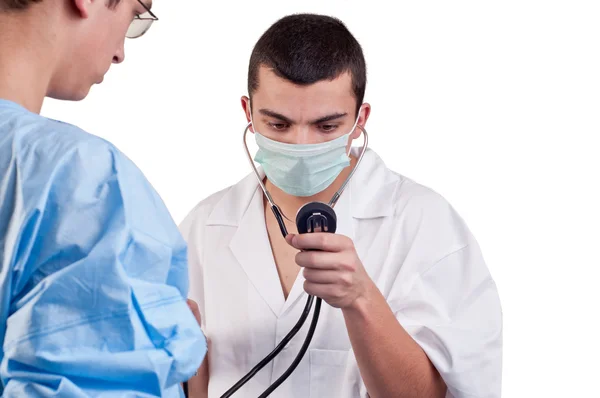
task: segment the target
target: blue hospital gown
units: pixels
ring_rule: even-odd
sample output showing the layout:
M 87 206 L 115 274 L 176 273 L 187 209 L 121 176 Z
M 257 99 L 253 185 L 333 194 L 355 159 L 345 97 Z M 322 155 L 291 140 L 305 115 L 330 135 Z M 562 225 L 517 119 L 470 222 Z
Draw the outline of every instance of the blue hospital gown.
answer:
M 44 118 L 8 101 L 0 100 L 0 323 L 1 392 L 3 397 L 182 397 L 180 384 L 194 374 L 206 352 L 206 340 L 185 301 L 188 285 L 186 245 L 161 199 L 134 164 L 109 143 L 70 125 Z

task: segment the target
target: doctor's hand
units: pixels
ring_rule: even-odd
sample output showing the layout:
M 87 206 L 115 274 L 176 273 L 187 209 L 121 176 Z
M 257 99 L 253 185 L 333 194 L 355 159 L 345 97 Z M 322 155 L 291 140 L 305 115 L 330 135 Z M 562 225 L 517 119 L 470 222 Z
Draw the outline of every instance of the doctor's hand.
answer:
M 204 359 L 200 367 L 194 376 L 188 382 L 188 397 L 193 398 L 204 398 L 208 397 L 208 381 L 209 377 L 208 368 L 208 353 Z M 191 299 L 187 299 L 187 304 L 193 315 L 198 323 L 201 327 L 201 317 L 199 308 L 197 303 Z
M 374 284 L 365 270 L 357 254 L 353 241 L 349 238 L 343 235 L 328 233 L 290 234 L 286 237 L 286 241 L 295 248 L 302 251 L 296 255 L 296 263 L 303 268 L 303 274 L 305 279 L 304 288 L 307 293 L 321 298 L 333 307 L 344 309 L 353 306 L 361 298 L 366 297 Z
M 189 308 L 194 316 L 199 326 L 200 325 L 201 327 L 201 317 L 198 305 L 196 302 L 190 299 L 187 299 L 187 304 Z

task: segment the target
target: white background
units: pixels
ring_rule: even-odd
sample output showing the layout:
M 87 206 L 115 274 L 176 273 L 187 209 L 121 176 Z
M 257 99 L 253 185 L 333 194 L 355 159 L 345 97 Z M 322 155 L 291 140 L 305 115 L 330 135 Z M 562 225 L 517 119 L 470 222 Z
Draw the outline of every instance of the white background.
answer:
M 126 63 L 113 68 L 102 86 L 95 87 L 87 100 L 80 103 L 46 102 L 43 115 L 66 120 L 115 143 L 142 169 L 163 198 L 177 223 L 203 197 L 236 182 L 250 171 L 240 143 L 245 122 L 239 98 L 246 93 L 247 64 L 254 43 L 271 24 L 288 13 L 308 11 L 341 17 L 363 46 L 368 65 L 367 101 L 374 108 L 368 124 L 372 146 L 391 168 L 440 192 L 458 209 L 478 239 L 500 292 L 504 315 L 504 397 L 598 397 L 600 373 L 600 289 L 598 285 L 600 262 L 600 162 L 598 138 L 600 131 L 600 1 L 463 1 L 459 2 L 309 1 L 295 2 L 258 0 L 238 2 L 156 0 L 154 9 L 161 19 L 143 38 L 127 43 Z

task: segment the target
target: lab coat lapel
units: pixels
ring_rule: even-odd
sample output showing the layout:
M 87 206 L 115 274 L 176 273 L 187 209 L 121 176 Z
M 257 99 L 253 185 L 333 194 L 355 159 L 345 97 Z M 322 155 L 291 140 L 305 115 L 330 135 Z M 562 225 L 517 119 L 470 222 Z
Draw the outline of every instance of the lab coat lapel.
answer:
M 280 313 L 283 303 L 283 296 L 273 257 L 265 224 L 262 195 L 262 191 L 257 190 L 247 210 L 241 220 L 237 230 L 230 244 L 230 248 L 251 282 L 276 316 Z

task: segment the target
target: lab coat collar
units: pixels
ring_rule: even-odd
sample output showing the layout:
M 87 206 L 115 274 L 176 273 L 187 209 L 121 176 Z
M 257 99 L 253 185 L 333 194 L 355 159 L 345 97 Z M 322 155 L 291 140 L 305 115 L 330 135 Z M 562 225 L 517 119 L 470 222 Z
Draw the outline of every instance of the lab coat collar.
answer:
M 372 150 L 368 149 L 365 154 L 362 161 L 351 180 L 349 184 L 352 216 L 357 219 L 368 219 L 392 216 L 394 213 L 394 205 L 398 190 L 403 178 L 388 169 L 382 159 Z M 357 157 L 360 152 L 360 148 L 352 148 L 352 154 Z

